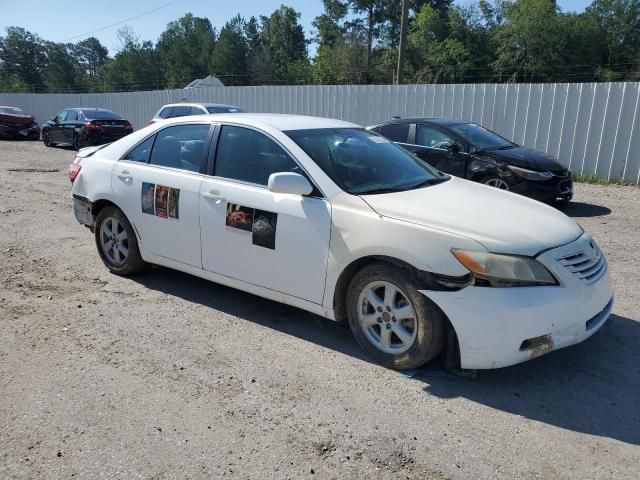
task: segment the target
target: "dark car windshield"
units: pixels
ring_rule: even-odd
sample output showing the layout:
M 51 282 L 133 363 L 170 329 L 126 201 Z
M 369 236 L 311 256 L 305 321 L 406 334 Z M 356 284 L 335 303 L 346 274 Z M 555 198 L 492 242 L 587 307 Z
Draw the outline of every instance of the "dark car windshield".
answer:
M 206 107 L 208 112 L 213 114 L 222 113 L 245 113 L 246 111 L 242 109 L 237 107 L 225 106 L 208 106 L 210 107 Z
M 89 120 L 121 120 L 122 118 L 121 116 L 113 112 L 106 110 L 82 110 L 83 115 Z
M 454 125 L 450 127 L 453 131 L 457 133 L 476 148 L 478 150 L 495 150 L 514 146 L 514 144 L 484 127 L 474 123 L 464 123 L 462 124 Z
M 0 113 L 4 114 L 19 115 L 24 113 L 22 110 L 16 107 L 0 107 Z
M 385 193 L 413 189 L 440 182 L 448 178 L 401 148 L 378 134 L 361 129 L 349 128 L 340 128 L 336 129 L 311 129 L 286 131 L 285 133 L 301 147 L 338 186 L 350 194 L 364 194 Z

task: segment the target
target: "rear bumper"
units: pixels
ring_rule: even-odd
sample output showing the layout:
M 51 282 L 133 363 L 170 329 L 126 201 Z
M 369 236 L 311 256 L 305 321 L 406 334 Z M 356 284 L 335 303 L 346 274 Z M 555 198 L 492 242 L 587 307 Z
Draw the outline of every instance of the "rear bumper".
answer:
M 543 253 L 538 258 L 558 279 L 560 284 L 556 286 L 501 288 L 470 286 L 459 291 L 447 292 L 420 290 L 423 294 L 436 303 L 449 318 L 457 334 L 460 348 L 461 366 L 468 369 L 487 369 L 504 367 L 529 360 L 561 348 L 579 343 L 590 337 L 603 326 L 611 313 L 613 304 L 613 291 L 608 271 L 601 272 L 597 281 L 588 284 L 561 265 L 555 266 L 557 256 L 571 253 L 571 245 L 577 245 L 581 248 L 591 238 L 584 234 L 577 242 Z
M 130 133 L 116 133 L 112 134 L 104 133 L 88 133 L 84 132 L 79 136 L 83 146 L 97 146 L 116 141 L 128 135 Z
M 88 227 L 92 228 L 95 223 L 95 219 L 92 213 L 93 204 L 89 200 L 84 197 L 73 194 L 74 209 L 74 213 L 75 217 L 79 223 Z

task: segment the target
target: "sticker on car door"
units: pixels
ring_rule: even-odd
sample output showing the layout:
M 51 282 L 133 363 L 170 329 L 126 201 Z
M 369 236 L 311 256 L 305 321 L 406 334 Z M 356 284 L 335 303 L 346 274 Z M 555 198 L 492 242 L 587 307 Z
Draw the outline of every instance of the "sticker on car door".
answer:
M 146 182 L 143 182 L 141 192 L 141 208 L 143 213 L 160 217 L 161 218 L 168 218 L 179 219 L 179 207 L 180 189 L 178 189 Z
M 277 223 L 277 213 L 240 205 L 228 202 L 226 211 L 225 224 L 228 230 L 235 231 L 239 233 L 251 234 L 252 244 L 258 246 L 270 249 L 275 250 Z

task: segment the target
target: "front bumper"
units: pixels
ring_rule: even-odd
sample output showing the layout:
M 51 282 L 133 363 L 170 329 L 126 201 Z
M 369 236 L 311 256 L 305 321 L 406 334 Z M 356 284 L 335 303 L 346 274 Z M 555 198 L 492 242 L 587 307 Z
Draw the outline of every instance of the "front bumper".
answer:
M 23 139 L 38 140 L 40 137 L 40 128 L 37 124 L 32 126 L 26 125 L 9 125 L 5 124 L 0 126 L 0 138 L 15 139 Z
M 449 318 L 457 334 L 460 349 L 461 367 L 467 369 L 487 369 L 503 367 L 523 362 L 561 348 L 579 343 L 590 337 L 602 327 L 611 313 L 613 304 L 613 291 L 606 264 L 590 284 L 558 262 L 558 258 L 580 251 L 587 251 L 592 238 L 585 233 L 576 242 L 545 252 L 537 257 L 557 278 L 560 286 L 547 286 L 502 288 L 470 286 L 454 292 L 424 290 L 420 291 L 437 304 Z
M 565 176 L 555 176 L 551 179 L 547 181 L 542 181 L 522 180 L 510 186 L 511 191 L 542 202 L 551 202 L 556 200 L 569 199 L 573 198 L 573 183 L 571 175 Z

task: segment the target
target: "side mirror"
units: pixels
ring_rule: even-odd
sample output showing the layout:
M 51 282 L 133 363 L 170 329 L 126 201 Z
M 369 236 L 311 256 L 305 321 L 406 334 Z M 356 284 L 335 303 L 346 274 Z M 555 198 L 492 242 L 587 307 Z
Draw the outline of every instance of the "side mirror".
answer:
M 309 181 L 302 175 L 295 173 L 282 172 L 280 173 L 275 173 L 270 175 L 268 182 L 268 187 L 271 192 L 278 193 L 292 194 L 301 196 L 310 194 L 313 190 L 313 188 Z
M 454 143 L 452 144 L 448 144 L 446 148 L 451 153 L 456 154 L 460 152 L 460 148 L 458 144 Z

